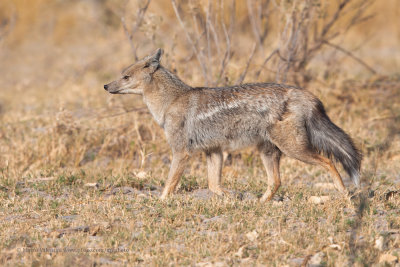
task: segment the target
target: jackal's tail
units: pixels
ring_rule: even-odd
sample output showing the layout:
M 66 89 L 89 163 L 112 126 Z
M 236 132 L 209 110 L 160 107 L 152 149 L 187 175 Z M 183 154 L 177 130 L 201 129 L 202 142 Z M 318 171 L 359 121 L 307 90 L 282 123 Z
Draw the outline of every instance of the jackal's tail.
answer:
M 362 156 L 361 152 L 356 148 L 351 138 L 341 129 L 332 122 L 326 114 L 322 104 L 319 100 L 310 117 L 306 121 L 306 127 L 309 141 L 314 149 L 323 154 L 340 162 L 345 170 L 349 175 L 354 184 L 358 187 L 360 186 L 360 171 Z

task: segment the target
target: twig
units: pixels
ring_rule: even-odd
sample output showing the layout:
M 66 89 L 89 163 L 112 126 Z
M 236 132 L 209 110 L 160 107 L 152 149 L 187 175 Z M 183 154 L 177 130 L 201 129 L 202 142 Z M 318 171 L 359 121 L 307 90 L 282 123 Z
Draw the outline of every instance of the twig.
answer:
M 136 32 L 140 25 L 141 25 L 144 18 L 144 16 L 149 6 L 151 0 L 147 0 L 146 5 L 145 3 L 144 7 L 138 9 L 136 23 L 133 29 L 132 28 L 132 32 Z
M 277 50 L 276 48 L 264 61 L 260 68 L 259 69 L 256 73 L 255 75 L 257 80 L 261 72 L 264 67 L 273 56 L 279 52 L 278 48 Z
M 343 53 L 347 55 L 352 58 L 363 66 L 367 69 L 373 74 L 374 74 L 378 73 L 370 66 L 361 59 L 352 54 L 351 52 L 337 45 L 333 44 L 328 41 L 323 41 L 323 43 L 334 48 Z
M 226 42 L 226 47 L 224 57 L 221 63 L 220 71 L 216 82 L 215 85 L 219 85 L 218 84 L 224 74 L 227 63 L 230 61 L 231 48 L 230 39 L 230 31 L 227 30 L 226 27 L 223 17 L 224 11 L 224 7 L 223 0 L 220 0 L 220 13 L 221 11 L 220 19 Z M 230 28 L 232 26 L 234 19 L 234 14 L 231 14 Z M 234 0 L 232 6 L 234 12 L 235 4 L 235 0 Z
M 339 5 L 339 6 L 335 13 L 332 17 L 330 21 L 325 25 L 321 33 L 321 36 L 323 39 L 332 27 L 337 21 L 339 18 L 340 13 L 343 11 L 346 6 L 351 0 L 343 0 Z
M 253 1 L 249 0 L 245 1 L 247 2 L 248 15 L 253 33 L 259 46 L 262 47 L 262 42 L 258 26 L 255 20 L 255 16 L 252 5 Z
M 201 39 L 205 34 L 207 32 L 203 31 L 196 39 L 194 43 L 197 48 L 197 46 L 198 44 Z M 193 50 L 191 50 L 191 54 L 185 58 L 186 63 L 187 62 L 190 61 L 195 54 Z
M 143 108 L 135 108 L 127 110 L 126 110 L 123 112 L 113 114 L 105 116 L 99 116 L 98 118 L 99 120 L 112 117 L 116 117 L 117 116 L 126 114 L 131 112 L 140 111 L 146 111 L 144 112 L 148 113 L 148 111 L 146 107 L 141 107 Z
M 175 0 L 171 0 L 171 1 L 174 11 L 179 23 L 184 31 L 185 35 L 193 50 L 202 69 L 203 75 L 205 79 L 206 84 L 207 86 L 209 82 L 207 70 L 203 61 L 200 55 L 201 52 L 199 52 L 196 46 L 186 28 L 182 20 L 177 7 Z
M 209 29 L 210 29 L 213 36 L 214 42 L 217 49 L 217 53 L 219 57 L 221 53 L 220 50 L 220 44 L 218 36 L 214 25 L 211 19 L 209 14 L 207 14 L 208 20 L 207 18 L 207 22 Z M 210 3 L 209 9 L 211 12 L 211 5 Z
M 125 17 L 121 17 L 121 21 L 125 34 L 126 35 L 128 39 L 133 53 L 134 59 L 136 62 L 138 59 L 138 57 L 137 57 L 135 44 L 133 42 L 133 35 L 128 29 L 125 21 Z
M 211 60 L 211 52 L 210 35 L 210 22 L 209 24 L 210 17 L 209 19 L 210 15 L 211 4 L 209 0 L 208 1 L 208 6 L 206 10 L 206 25 L 205 23 L 206 30 L 206 34 L 207 52 L 207 62 L 208 66 L 210 66 Z
M 245 69 L 238 79 L 235 84 L 242 84 L 242 83 L 245 78 L 245 77 L 247 74 L 248 69 L 251 62 L 253 58 L 257 47 L 257 43 L 255 43 L 252 50 L 251 54 L 247 61 L 247 63 Z
M 330 40 L 337 36 L 338 32 L 333 33 L 332 35 L 328 37 L 327 35 L 330 31 L 333 26 L 339 19 L 340 14 L 341 14 L 346 6 L 351 0 L 343 0 L 339 5 L 336 11 L 328 23 L 324 25 L 324 26 L 321 32 L 317 38 L 317 42 L 316 43 L 313 47 L 309 49 L 309 54 L 310 54 L 320 49 L 324 42 L 324 40 Z
M 121 21 L 125 34 L 128 38 L 133 53 L 134 59 L 136 62 L 138 59 L 137 52 L 137 48 L 134 43 L 133 40 L 133 36 L 142 23 L 144 18 L 144 16 L 147 10 L 151 0 L 148 0 L 143 8 L 139 8 L 137 15 L 135 26 L 133 27 L 131 31 L 130 32 L 126 24 L 125 15 L 121 16 Z M 126 9 L 126 7 L 129 1 L 129 0 L 125 3 L 125 5 L 124 12 Z

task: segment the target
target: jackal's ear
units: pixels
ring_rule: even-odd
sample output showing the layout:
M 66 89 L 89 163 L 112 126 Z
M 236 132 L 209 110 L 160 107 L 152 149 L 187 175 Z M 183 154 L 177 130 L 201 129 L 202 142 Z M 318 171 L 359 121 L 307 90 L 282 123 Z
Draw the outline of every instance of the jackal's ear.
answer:
M 158 68 L 160 64 L 160 60 L 162 53 L 163 55 L 163 50 L 160 48 L 153 53 L 155 54 L 150 55 L 146 61 L 145 67 L 147 67 L 151 69 L 152 71 L 153 72 L 158 69 Z
M 163 49 L 162 48 L 158 48 L 154 53 L 152 56 L 153 59 L 159 62 L 161 57 L 163 53 Z

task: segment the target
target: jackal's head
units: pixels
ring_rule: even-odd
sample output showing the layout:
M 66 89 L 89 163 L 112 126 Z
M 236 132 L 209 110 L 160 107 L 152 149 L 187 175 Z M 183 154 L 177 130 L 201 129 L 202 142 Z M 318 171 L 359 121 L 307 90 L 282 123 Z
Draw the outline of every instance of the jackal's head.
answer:
M 160 64 L 160 60 L 163 50 L 159 48 L 151 55 L 146 57 L 125 69 L 122 73 L 122 76 L 118 79 L 108 84 L 104 85 L 104 89 L 110 93 L 115 94 L 143 94 L 143 89 L 146 85 L 150 83 L 152 78 L 153 73 L 159 68 Z

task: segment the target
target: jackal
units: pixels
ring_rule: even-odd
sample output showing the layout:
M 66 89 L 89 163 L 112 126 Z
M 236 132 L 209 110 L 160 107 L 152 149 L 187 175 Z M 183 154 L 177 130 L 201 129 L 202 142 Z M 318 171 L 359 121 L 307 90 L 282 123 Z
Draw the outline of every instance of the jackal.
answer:
M 347 192 L 340 175 L 331 160 L 333 158 L 340 162 L 356 186 L 360 186 L 359 177 L 362 155 L 347 134 L 329 119 L 320 100 L 308 91 L 297 87 L 273 83 L 252 83 L 234 86 L 213 88 L 203 87 L 194 88 L 186 84 L 160 64 L 162 50 L 158 49 L 155 53 L 146 57 L 124 70 L 121 78 L 103 86 L 111 94 L 136 94 L 141 95 L 150 112 L 158 124 L 163 128 L 168 142 L 172 150 L 173 156 L 169 173 L 161 198 L 165 198 L 174 191 L 184 170 L 188 158 L 196 152 L 205 151 L 208 171 L 208 184 L 210 191 L 222 196 L 226 190 L 221 187 L 221 172 L 223 161 L 222 151 L 229 151 L 252 146 L 259 151 L 268 176 L 268 188 L 260 201 L 271 200 L 281 184 L 279 166 L 282 153 L 288 156 L 310 164 L 320 165 L 332 174 L 335 186 L 339 191 Z

